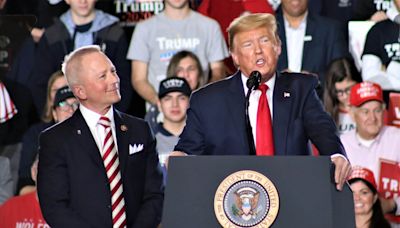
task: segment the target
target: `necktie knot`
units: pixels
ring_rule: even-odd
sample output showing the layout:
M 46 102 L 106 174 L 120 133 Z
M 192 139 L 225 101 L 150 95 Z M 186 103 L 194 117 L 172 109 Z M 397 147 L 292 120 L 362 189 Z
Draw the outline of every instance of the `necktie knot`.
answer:
M 264 95 L 268 89 L 268 86 L 266 84 L 262 84 L 260 85 L 259 85 L 258 89 L 261 90 L 261 91 Z
M 98 123 L 99 124 L 105 128 L 109 128 L 111 126 L 111 122 L 109 118 L 104 116 L 101 116 Z

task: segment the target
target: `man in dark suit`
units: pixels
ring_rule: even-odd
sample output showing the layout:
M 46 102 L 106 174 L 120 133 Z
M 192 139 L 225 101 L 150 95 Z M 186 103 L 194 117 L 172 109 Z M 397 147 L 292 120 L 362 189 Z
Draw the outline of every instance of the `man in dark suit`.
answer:
M 333 162 L 336 166 L 335 177 L 337 188 L 341 189 L 350 169 L 349 161 L 344 157 L 345 153 L 339 139 L 335 134 L 336 128 L 333 121 L 323 109 L 315 91 L 317 80 L 312 76 L 286 73 L 282 74 L 276 73 L 276 66 L 281 50 L 275 18 L 270 14 L 253 14 L 235 19 L 229 27 L 229 41 L 232 58 L 241 71 L 226 79 L 207 86 L 193 93 L 191 97 L 190 104 L 187 114 L 187 122 L 173 155 L 191 154 L 200 155 L 244 155 L 251 154 L 250 149 L 254 141 L 256 145 L 257 154 L 259 154 L 259 145 L 266 142 L 270 144 L 264 150 L 276 155 L 309 155 L 308 144 L 309 139 L 316 145 L 322 155 L 331 155 Z M 249 121 L 252 127 L 252 138 L 246 134 L 245 108 L 245 96 L 247 92 L 246 81 L 253 71 L 259 71 L 261 75 L 261 84 L 269 87 L 265 95 L 272 120 L 272 139 L 260 138 L 268 128 L 259 129 L 259 110 L 263 94 L 255 89 L 250 95 L 249 114 Z
M 122 227 L 153 228 L 160 223 L 163 198 L 162 175 L 158 167 L 158 159 L 155 149 L 155 141 L 148 126 L 144 121 L 125 114 L 114 109 L 113 105 L 121 99 L 119 91 L 119 79 L 114 66 L 105 54 L 101 52 L 99 46 L 88 46 L 76 50 L 69 55 L 63 65 L 63 70 L 71 89 L 80 102 L 80 107 L 72 117 L 43 132 L 40 137 L 38 185 L 38 192 L 41 208 L 45 219 L 51 227 Z
M 302 72 L 307 72 L 317 75 L 320 81 L 320 85 L 324 85 L 324 74 L 330 62 L 337 58 L 345 57 L 348 52 L 344 33 L 340 29 L 339 23 L 332 19 L 314 14 L 307 9 L 308 4 L 308 0 L 282 0 L 281 5 L 281 9 L 277 11 L 278 33 L 282 43 L 282 52 L 279 58 L 277 71 Z

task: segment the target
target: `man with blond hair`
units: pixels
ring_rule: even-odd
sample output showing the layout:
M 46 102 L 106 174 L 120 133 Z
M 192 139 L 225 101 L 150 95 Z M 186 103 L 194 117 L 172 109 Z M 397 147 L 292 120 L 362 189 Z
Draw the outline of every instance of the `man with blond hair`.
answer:
M 228 30 L 230 49 L 234 61 L 239 70 L 227 79 L 212 84 L 197 91 L 192 94 L 187 115 L 187 122 L 173 155 L 191 154 L 200 155 L 309 155 L 309 139 L 317 147 L 321 155 L 331 156 L 332 161 L 335 165 L 335 180 L 338 190 L 342 188 L 350 169 L 349 163 L 345 157 L 345 152 L 339 139 L 335 134 L 336 130 L 334 122 L 323 109 L 315 90 L 317 79 L 312 76 L 296 73 L 276 73 L 276 66 L 281 50 L 281 43 L 277 34 L 277 27 L 275 17 L 270 14 L 253 14 L 237 18 L 231 24 Z M 248 114 L 249 123 L 246 127 L 246 95 L 249 89 L 246 84 L 250 76 L 254 75 L 255 70 L 261 75 L 260 90 L 251 91 L 249 99 Z M 251 134 L 246 133 L 250 124 Z

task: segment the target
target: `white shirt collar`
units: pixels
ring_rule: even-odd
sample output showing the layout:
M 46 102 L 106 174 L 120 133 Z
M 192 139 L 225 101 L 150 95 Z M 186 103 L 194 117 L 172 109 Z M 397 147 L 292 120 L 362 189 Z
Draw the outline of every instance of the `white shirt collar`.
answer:
M 267 85 L 269 89 L 267 90 L 271 91 L 271 94 L 273 94 L 274 87 L 276 79 L 276 72 L 265 84 Z M 241 72 L 241 77 L 244 90 L 244 94 L 246 95 L 248 91 L 248 89 L 246 85 L 246 84 L 248 77 L 246 76 Z
M 84 105 L 80 104 L 79 106 L 80 112 L 81 110 L 82 115 L 89 127 L 90 128 L 95 128 L 98 123 L 99 120 L 102 115 L 99 114 L 85 107 Z M 113 109 L 113 107 L 111 106 L 107 113 L 103 116 L 105 116 L 109 118 L 111 122 L 111 126 L 114 126 Z

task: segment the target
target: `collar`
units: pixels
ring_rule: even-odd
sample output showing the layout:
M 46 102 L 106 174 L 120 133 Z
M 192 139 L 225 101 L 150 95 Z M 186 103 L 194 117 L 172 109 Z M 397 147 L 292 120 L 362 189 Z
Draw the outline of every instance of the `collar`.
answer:
M 85 107 L 83 104 L 79 105 L 80 112 L 81 112 L 83 117 L 90 128 L 95 128 L 98 123 L 99 120 L 102 115 L 99 114 Z M 105 116 L 109 118 L 111 122 L 111 126 L 114 126 L 113 109 L 112 105 L 108 112 L 103 116 Z
M 267 85 L 269 89 L 268 90 L 273 94 L 274 87 L 276 79 L 276 72 L 265 84 Z M 248 89 L 246 85 L 246 84 L 248 77 L 246 76 L 241 72 L 241 78 L 244 91 L 245 96 L 246 95 L 248 91 Z
M 294 30 L 298 30 L 303 29 L 305 30 L 307 22 L 308 15 L 308 11 L 307 11 L 298 28 L 291 27 L 288 21 L 284 15 L 283 13 L 282 13 L 284 21 L 285 28 L 289 28 Z

